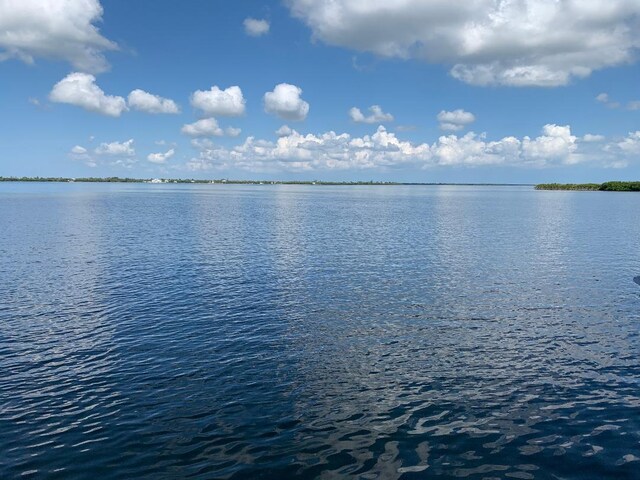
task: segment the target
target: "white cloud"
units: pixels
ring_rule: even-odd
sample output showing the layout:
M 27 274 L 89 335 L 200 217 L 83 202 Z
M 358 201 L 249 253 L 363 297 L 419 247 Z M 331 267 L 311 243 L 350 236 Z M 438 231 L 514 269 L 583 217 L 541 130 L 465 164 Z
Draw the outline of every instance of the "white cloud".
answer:
M 233 86 L 223 90 L 214 85 L 210 90 L 206 91 L 196 90 L 191 97 L 191 105 L 195 108 L 201 110 L 205 114 L 211 116 L 239 116 L 245 113 L 245 100 L 241 89 L 237 86 Z
M 240 128 L 231 127 L 227 127 L 225 130 L 225 134 L 230 137 L 236 137 L 240 135 L 242 131 Z
M 87 149 L 79 145 L 75 145 L 69 152 L 69 156 L 72 160 L 76 161 L 80 161 L 84 162 L 86 166 L 93 167 L 97 167 L 97 162 L 91 155 Z
M 368 108 L 370 115 L 366 116 L 362 113 L 360 109 L 356 107 L 352 107 L 349 111 L 349 115 L 352 121 L 359 123 L 365 123 L 370 124 L 386 122 L 391 122 L 395 119 L 392 114 L 383 112 L 381 107 L 378 105 L 374 105 Z
M 640 131 L 631 132 L 624 138 L 608 142 L 600 147 L 601 148 L 593 153 L 594 158 L 596 154 L 600 161 L 604 163 L 604 166 L 612 168 L 624 168 L 633 162 L 637 162 L 640 158 Z
M 441 122 L 460 124 L 464 125 L 469 124 L 475 121 L 475 117 L 472 113 L 459 109 L 452 111 L 442 111 L 437 115 L 437 119 Z
M 609 95 L 606 93 L 600 93 L 595 97 L 597 102 L 605 103 L 609 102 Z
M 215 118 L 205 118 L 197 121 L 191 124 L 185 124 L 181 130 L 183 134 L 195 137 L 218 136 L 222 136 L 226 135 L 232 137 L 236 137 L 241 133 L 241 129 L 232 127 L 228 127 L 223 130 L 219 125 Z
M 496 140 L 488 140 L 486 133 L 469 132 L 460 137 L 454 134 L 440 136 L 433 144 L 403 141 L 381 126 L 371 135 L 355 137 L 345 133 L 339 134 L 332 131 L 317 135 L 300 133 L 294 130 L 274 142 L 248 137 L 243 143 L 232 148 L 218 146 L 209 141 L 192 141 L 193 146 L 200 151 L 198 156 L 191 159 L 185 166 L 188 170 L 223 170 L 232 168 L 258 172 L 276 172 L 280 171 L 309 172 L 321 170 L 357 170 L 366 169 L 389 170 L 407 165 L 416 168 L 448 167 L 455 166 L 478 167 L 489 165 L 498 165 L 507 167 L 546 168 L 579 164 L 620 168 L 638 160 L 640 153 L 640 131 L 631 133 L 622 139 L 607 140 L 599 136 L 586 134 L 582 139 L 572 133 L 569 125 L 546 124 L 539 136 L 518 138 L 509 136 Z
M 301 18 L 311 29 L 315 38 L 330 44 L 373 53 L 386 57 L 413 58 L 451 66 L 451 75 L 460 80 L 474 85 L 549 86 L 567 85 L 572 79 L 586 77 L 596 70 L 632 62 L 640 43 L 640 3 L 636 0 L 511 0 L 507 1 L 479 0 L 456 2 L 448 0 L 292 0 L 285 0 L 295 17 Z
M 246 34 L 252 36 L 256 37 L 264 35 L 268 33 L 270 29 L 270 25 L 268 21 L 263 19 L 246 18 L 243 23 Z
M 75 145 L 69 152 L 69 156 L 72 160 L 76 161 L 80 161 L 84 162 L 86 166 L 93 167 L 98 166 L 95 160 L 88 151 L 87 149 L 79 145 Z
M 582 141 L 589 143 L 594 142 L 601 142 L 605 140 L 605 138 L 603 135 L 593 134 L 585 134 L 582 139 Z
M 69 156 L 72 160 L 84 162 L 85 166 L 94 167 L 101 165 L 105 165 L 130 169 L 138 162 L 135 158 L 135 150 L 133 146 L 134 140 L 130 139 L 122 142 L 101 143 L 98 147 L 91 151 L 84 147 L 76 144 L 69 152 Z
M 87 149 L 81 146 L 77 145 L 71 149 L 71 153 L 75 155 L 82 155 L 87 154 Z
M 288 125 L 283 125 L 275 132 L 278 137 L 285 137 L 290 135 L 294 132 L 293 131 Z
M 133 146 L 134 140 L 130 138 L 128 141 L 122 142 L 101 143 L 95 150 L 95 153 L 99 155 L 104 155 L 124 157 L 130 157 L 135 156 L 135 150 Z
M 472 113 L 459 109 L 452 111 L 441 111 L 437 116 L 437 118 L 440 123 L 440 129 L 447 131 L 459 131 L 475 121 L 475 117 Z
M 181 112 L 178 106 L 173 100 L 161 97 L 157 95 L 151 94 L 140 89 L 135 89 L 128 95 L 128 104 L 130 108 L 141 111 L 154 114 L 176 114 Z
M 524 156 L 531 161 L 542 165 L 554 161 L 559 161 L 566 164 L 573 164 L 578 163 L 582 160 L 576 153 L 578 146 L 576 136 L 572 135 L 570 126 L 560 126 L 553 124 L 548 124 L 543 127 L 543 135 L 531 140 L 527 135 L 522 142 L 522 151 Z
M 49 95 L 49 99 L 53 102 L 70 104 L 78 106 L 90 111 L 99 113 L 108 116 L 119 117 L 123 111 L 127 110 L 126 100 L 123 97 L 106 95 L 102 89 L 96 85 L 94 76 L 90 74 L 76 72 L 68 75 L 54 86 Z
M 309 111 L 309 104 L 300 97 L 302 93 L 302 88 L 286 83 L 281 83 L 276 86 L 273 91 L 265 93 L 264 98 L 264 104 L 265 112 L 275 115 L 285 120 L 298 121 L 304 120 L 307 116 Z
M 101 52 L 117 49 L 117 45 L 100 34 L 98 29 L 94 24 L 101 20 L 103 10 L 99 0 L 0 0 L 0 61 L 12 58 L 17 58 L 29 64 L 34 63 L 36 57 L 67 61 L 77 69 L 94 73 L 106 70 L 109 66 Z
M 147 156 L 147 161 L 158 164 L 166 164 L 167 160 L 174 156 L 175 151 L 173 148 L 164 153 L 152 153 Z
M 117 158 L 109 164 L 110 166 L 128 169 L 132 169 L 133 167 L 137 162 L 137 160 L 133 158 L 122 157 L 118 157 L 120 158 Z
M 205 118 L 197 121 L 191 124 L 186 124 L 181 128 L 181 132 L 187 135 L 196 137 L 201 136 L 223 136 L 224 134 L 223 130 L 219 126 L 217 120 L 214 118 Z
M 448 123 L 441 123 L 439 126 L 440 129 L 446 131 L 459 131 L 463 129 L 464 129 L 464 125 L 460 125 Z
M 638 159 L 637 156 L 640 152 L 640 132 L 630 133 L 625 139 L 605 141 L 603 136 L 586 134 L 581 140 L 572 133 L 569 125 L 561 126 L 553 124 L 548 124 L 543 127 L 541 136 L 533 138 L 526 136 L 521 139 L 508 137 L 495 141 L 486 141 L 486 134 L 477 134 L 470 132 L 461 137 L 453 135 L 441 137 L 431 147 L 433 158 L 432 165 L 465 165 L 469 166 L 492 165 L 501 165 L 514 167 L 545 168 L 557 166 L 569 166 L 579 164 L 587 164 L 600 167 L 621 168 Z
M 640 155 L 640 130 L 635 132 L 630 132 L 626 138 L 616 144 L 620 151 L 626 154 L 635 156 Z
M 431 156 L 429 144 L 414 145 L 409 142 L 402 141 L 383 127 L 379 127 L 374 134 L 354 138 L 345 133 L 328 132 L 320 135 L 307 134 L 303 135 L 294 130 L 287 136 L 282 136 L 275 142 L 248 137 L 243 144 L 230 149 L 212 145 L 201 145 L 200 155 L 188 162 L 186 166 L 189 170 L 205 170 L 235 168 L 261 172 L 268 171 L 307 171 L 331 169 L 360 169 L 393 167 L 405 163 L 416 163 L 425 162 Z
M 478 166 L 483 165 L 495 165 L 515 163 L 520 159 L 521 141 L 514 137 L 506 137 L 497 141 L 486 141 L 486 134 L 477 135 L 472 131 L 461 137 L 455 135 L 441 136 L 432 147 L 432 152 L 434 156 L 434 164 L 447 166 L 458 165 Z

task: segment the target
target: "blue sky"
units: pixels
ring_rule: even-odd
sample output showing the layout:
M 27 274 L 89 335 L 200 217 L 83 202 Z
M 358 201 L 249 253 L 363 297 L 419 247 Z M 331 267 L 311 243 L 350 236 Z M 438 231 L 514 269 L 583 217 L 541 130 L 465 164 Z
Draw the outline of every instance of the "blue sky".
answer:
M 0 175 L 367 180 L 471 182 L 605 181 L 611 179 L 640 179 L 640 3 L 635 0 L 516 0 L 508 2 L 473 0 L 461 6 L 445 0 L 376 0 L 196 1 L 0 0 L 0 94 L 2 99 Z

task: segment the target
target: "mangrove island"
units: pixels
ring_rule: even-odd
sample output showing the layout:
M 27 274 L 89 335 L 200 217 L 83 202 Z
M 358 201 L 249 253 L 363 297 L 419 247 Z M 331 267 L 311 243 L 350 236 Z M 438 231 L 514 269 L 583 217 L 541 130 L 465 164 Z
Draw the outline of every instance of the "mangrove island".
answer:
M 640 182 L 609 181 L 601 184 L 594 183 L 576 184 L 561 184 L 557 183 L 539 184 L 535 186 L 535 190 L 562 190 L 585 191 L 605 191 L 628 192 L 636 192 L 640 191 Z

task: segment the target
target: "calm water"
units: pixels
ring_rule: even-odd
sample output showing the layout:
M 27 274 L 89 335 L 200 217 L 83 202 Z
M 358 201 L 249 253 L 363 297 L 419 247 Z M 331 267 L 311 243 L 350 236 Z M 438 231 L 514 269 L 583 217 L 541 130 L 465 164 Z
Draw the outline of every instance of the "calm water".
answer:
M 536 192 L 530 187 L 374 187 L 158 185 L 1 184 L 0 193 L 0 478 L 297 478 L 421 479 L 458 477 L 531 479 L 640 478 L 640 287 L 632 281 L 640 272 L 640 194 L 593 192 Z

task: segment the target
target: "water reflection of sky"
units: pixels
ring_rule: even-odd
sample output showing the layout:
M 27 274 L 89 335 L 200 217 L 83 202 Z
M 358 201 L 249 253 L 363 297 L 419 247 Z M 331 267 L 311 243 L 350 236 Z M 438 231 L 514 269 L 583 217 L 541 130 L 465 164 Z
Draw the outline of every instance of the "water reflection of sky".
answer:
M 0 376 L 2 393 L 14 392 L 1 418 L 11 429 L 10 457 L 17 472 L 63 466 L 79 473 L 91 463 L 109 475 L 252 477 L 259 472 L 268 478 L 306 477 L 417 478 L 429 476 L 512 476 L 529 479 L 548 471 L 570 478 L 578 472 L 628 474 L 638 451 L 638 290 L 631 277 L 640 273 L 639 224 L 627 221 L 637 211 L 637 197 L 568 195 L 517 188 L 233 186 L 98 186 L 93 190 L 47 186 L 36 198 L 24 190 L 0 194 L 0 217 L 7 220 L 0 269 L 10 286 L 1 293 L 0 351 L 13 353 L 0 359 L 13 376 Z M 23 451 L 33 447 L 42 460 L 28 460 Z M 59 421 L 48 426 L 45 412 L 56 412 Z M 55 462 L 46 453 L 53 444 L 60 448 Z M 21 423 L 26 411 L 37 412 L 28 423 Z
M 3 417 L 8 443 L 7 459 L 25 450 L 36 459 L 34 465 L 54 469 L 69 465 L 65 459 L 40 459 L 48 449 L 66 446 L 68 453 L 79 459 L 87 457 L 85 446 L 97 448 L 107 440 L 104 426 L 114 412 L 111 406 L 122 400 L 114 375 L 120 362 L 114 348 L 113 337 L 117 326 L 110 322 L 105 291 L 102 287 L 105 273 L 103 224 L 96 214 L 103 200 L 97 194 L 80 192 L 71 196 L 44 195 L 40 198 L 18 195 L 0 198 L 0 207 L 5 239 L 0 267 L 4 284 L 0 327 L 3 349 L 0 387 L 3 399 Z

